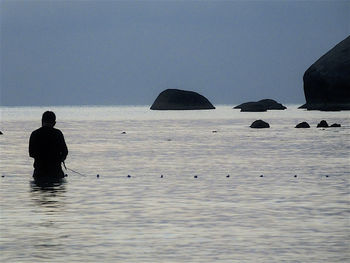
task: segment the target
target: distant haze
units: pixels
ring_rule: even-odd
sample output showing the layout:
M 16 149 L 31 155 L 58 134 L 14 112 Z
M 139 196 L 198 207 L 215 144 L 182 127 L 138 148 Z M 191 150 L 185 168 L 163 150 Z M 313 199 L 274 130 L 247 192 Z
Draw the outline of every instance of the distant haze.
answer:
M 1 0 L 1 106 L 30 105 L 150 105 L 161 91 L 168 88 L 176 88 L 195 91 L 205 96 L 214 104 L 234 104 L 271 97 L 283 103 L 304 103 L 302 76 L 306 69 L 322 55 L 350 34 L 350 1 L 164 1 L 41 1 Z

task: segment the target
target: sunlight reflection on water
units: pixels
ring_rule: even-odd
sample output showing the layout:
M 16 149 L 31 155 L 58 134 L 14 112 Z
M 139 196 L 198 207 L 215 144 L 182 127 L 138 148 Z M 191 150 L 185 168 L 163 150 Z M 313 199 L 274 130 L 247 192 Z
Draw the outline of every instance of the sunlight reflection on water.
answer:
M 64 132 L 70 152 L 66 163 L 68 167 L 88 176 L 84 177 L 70 172 L 66 183 L 51 187 L 39 188 L 29 183 L 33 164 L 27 152 L 29 134 L 40 124 L 42 108 L 2 108 L 3 118 L 1 123 L 4 135 L 0 137 L 1 149 L 1 208 L 0 261 L 5 262 L 220 262 L 344 262 L 350 259 L 349 243 L 350 239 L 349 178 L 349 116 L 343 112 L 305 112 L 292 107 L 282 112 L 252 113 L 238 113 L 225 105 L 214 111 L 169 113 L 149 111 L 144 107 L 70 107 L 54 108 L 58 118 L 57 127 Z M 268 121 L 272 128 L 264 130 L 255 130 L 248 128 L 252 121 L 261 118 Z M 342 124 L 341 128 L 324 130 L 314 128 L 321 119 Z M 305 120 L 313 127 L 305 130 L 294 129 L 295 124 Z

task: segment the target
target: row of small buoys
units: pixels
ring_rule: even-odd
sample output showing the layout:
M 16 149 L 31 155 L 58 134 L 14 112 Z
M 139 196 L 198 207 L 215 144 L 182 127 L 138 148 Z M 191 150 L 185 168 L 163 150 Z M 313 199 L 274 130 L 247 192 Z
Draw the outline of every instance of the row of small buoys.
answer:
M 196 179 L 200 177 L 197 175 L 192 176 Z M 230 178 L 230 174 L 229 174 L 225 176 L 227 177 L 225 178 Z M 127 175 L 127 178 L 131 178 L 132 176 L 131 175 Z M 293 177 L 296 178 L 299 176 L 295 174 Z M 160 175 L 160 178 L 164 178 L 164 175 Z M 258 177 L 264 177 L 264 175 L 262 174 Z M 99 177 L 99 175 L 96 176 Z M 325 176 L 328 177 L 328 175 Z
M 132 177 L 131 175 L 127 175 L 127 178 L 131 178 Z M 100 175 L 98 174 L 95 176 L 98 178 L 100 178 Z M 230 177 L 229 173 L 227 176 L 226 174 L 226 178 L 230 178 Z M 262 174 L 258 177 L 262 177 L 261 178 L 265 176 Z M 299 175 L 294 175 L 294 178 L 297 178 L 298 176 Z M 164 178 L 164 176 L 162 175 L 160 175 L 160 178 Z M 195 175 L 194 178 L 198 178 L 198 175 Z M 5 175 L 0 176 L 3 178 L 5 178 Z M 326 175 L 324 176 L 328 178 L 329 176 L 330 175 Z M 66 175 L 65 173 L 65 177 L 68 177 L 67 173 Z

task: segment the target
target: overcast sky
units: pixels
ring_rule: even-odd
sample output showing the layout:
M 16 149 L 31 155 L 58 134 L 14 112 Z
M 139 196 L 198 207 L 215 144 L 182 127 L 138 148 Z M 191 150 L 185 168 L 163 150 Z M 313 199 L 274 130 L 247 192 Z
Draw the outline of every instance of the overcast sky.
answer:
M 327 51 L 350 34 L 350 1 L 162 1 L 68 1 L 0 0 L 1 38 L 1 105 L 150 105 L 161 91 L 167 88 L 176 88 L 195 91 L 205 96 L 214 104 L 225 104 L 234 105 L 245 101 L 272 98 L 284 103 L 304 103 L 302 76 L 306 69 Z

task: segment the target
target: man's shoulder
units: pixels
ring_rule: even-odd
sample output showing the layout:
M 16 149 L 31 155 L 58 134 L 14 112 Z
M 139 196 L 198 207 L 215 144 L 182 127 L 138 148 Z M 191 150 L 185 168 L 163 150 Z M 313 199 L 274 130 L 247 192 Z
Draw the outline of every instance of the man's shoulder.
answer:
M 63 134 L 59 129 L 52 127 L 41 127 L 37 129 L 32 132 L 32 136 L 33 134 L 34 136 L 40 134 L 48 134 L 52 133 L 60 135 L 64 135 Z
M 37 129 L 32 132 L 31 135 L 35 135 L 40 133 L 42 129 L 42 127 L 41 127 Z
M 51 128 L 53 129 L 55 133 L 62 135 L 63 135 L 62 131 L 56 128 Z

